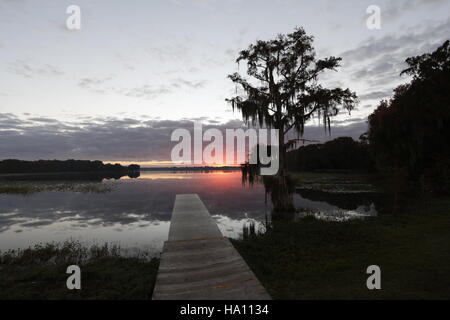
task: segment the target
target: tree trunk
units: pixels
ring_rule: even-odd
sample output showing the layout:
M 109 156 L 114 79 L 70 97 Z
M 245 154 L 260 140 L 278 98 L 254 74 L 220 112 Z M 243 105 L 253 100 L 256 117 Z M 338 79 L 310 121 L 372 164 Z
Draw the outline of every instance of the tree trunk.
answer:
M 288 178 L 287 168 L 286 161 L 286 150 L 284 140 L 284 128 L 281 126 L 279 134 L 279 169 L 276 177 L 276 181 L 272 189 L 272 201 L 274 208 L 274 212 L 286 212 L 286 213 L 295 211 L 292 194 L 289 189 L 290 189 Z

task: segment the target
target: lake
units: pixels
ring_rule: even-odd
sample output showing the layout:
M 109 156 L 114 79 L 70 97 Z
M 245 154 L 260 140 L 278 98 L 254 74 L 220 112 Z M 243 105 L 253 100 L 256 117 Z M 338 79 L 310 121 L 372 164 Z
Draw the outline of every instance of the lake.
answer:
M 225 236 L 235 238 L 241 237 L 243 225 L 253 222 L 259 229 L 264 230 L 264 223 L 271 220 L 270 196 L 266 205 L 264 188 L 260 183 L 250 187 L 242 185 L 241 171 L 179 172 L 166 172 L 142 171 L 139 178 L 122 178 L 118 180 L 104 180 L 100 182 L 68 182 L 69 188 L 54 188 L 62 182 L 16 182 L 29 184 L 40 191 L 26 194 L 0 194 L 0 250 L 24 248 L 40 243 L 73 239 L 86 243 L 102 243 L 106 242 L 118 244 L 127 251 L 141 250 L 158 253 L 167 239 L 175 194 L 198 193 Z M 360 185 L 353 182 L 349 185 L 358 186 L 357 190 L 348 187 L 348 182 L 345 189 L 327 190 L 322 175 L 306 176 L 293 196 L 296 207 L 303 210 L 298 217 L 310 214 L 320 219 L 341 221 L 378 215 L 371 190 L 360 190 Z M 317 188 L 318 183 L 323 190 Z M 40 183 L 44 184 L 36 188 Z

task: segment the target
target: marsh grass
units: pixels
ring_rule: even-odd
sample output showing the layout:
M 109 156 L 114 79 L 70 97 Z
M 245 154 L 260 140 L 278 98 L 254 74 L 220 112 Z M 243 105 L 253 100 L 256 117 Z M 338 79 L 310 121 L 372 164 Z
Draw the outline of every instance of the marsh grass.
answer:
M 108 182 L 92 182 L 54 181 L 14 181 L 0 180 L 0 194 L 18 194 L 27 195 L 42 192 L 69 192 L 92 193 L 107 193 L 113 191 L 116 187 L 116 183 Z
M 130 299 L 150 299 L 160 259 L 154 257 L 149 253 L 141 251 L 135 252 L 133 256 L 122 256 L 123 251 L 118 245 L 105 243 L 101 245 L 97 244 L 87 246 L 78 241 L 69 240 L 62 243 L 56 243 L 38 244 L 28 249 L 10 250 L 0 253 L 0 299 Z M 67 290 L 66 281 L 69 274 L 66 274 L 67 266 L 75 264 L 81 268 L 82 290 Z
M 333 193 L 373 193 L 380 192 L 381 188 L 380 189 L 379 181 L 374 178 L 374 176 L 366 174 L 348 173 L 327 173 L 319 172 L 321 173 L 307 172 L 289 172 L 298 189 L 322 191 Z

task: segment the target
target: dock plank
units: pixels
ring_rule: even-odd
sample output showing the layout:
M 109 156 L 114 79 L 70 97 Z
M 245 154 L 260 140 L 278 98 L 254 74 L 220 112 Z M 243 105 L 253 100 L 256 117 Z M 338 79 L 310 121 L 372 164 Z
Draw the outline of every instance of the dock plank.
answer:
M 264 300 L 270 299 L 269 295 L 228 239 L 223 236 L 214 220 L 197 194 L 185 194 L 176 196 L 168 238 L 164 245 L 152 299 L 157 300 Z

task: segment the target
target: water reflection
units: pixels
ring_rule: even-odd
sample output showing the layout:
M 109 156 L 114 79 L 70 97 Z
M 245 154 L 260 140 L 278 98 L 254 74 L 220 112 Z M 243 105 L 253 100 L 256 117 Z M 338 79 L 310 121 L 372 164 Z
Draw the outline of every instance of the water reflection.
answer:
M 270 220 L 271 204 L 265 204 L 265 193 L 263 185 L 242 186 L 241 171 L 181 172 L 156 172 L 142 171 L 140 177 L 131 179 L 127 177 L 119 180 L 104 180 L 96 184 L 102 186 L 107 185 L 111 187 L 105 192 L 87 192 L 75 187 L 68 190 L 46 189 L 30 194 L 0 194 L 0 250 L 29 246 L 39 242 L 61 241 L 70 238 L 76 239 L 86 242 L 110 242 L 119 243 L 122 247 L 151 249 L 157 251 L 161 249 L 163 242 L 167 239 L 172 209 L 176 194 L 197 193 L 216 220 L 220 229 L 225 236 L 237 238 L 242 236 L 243 225 L 254 223 L 258 229 L 264 228 L 265 221 Z M 336 194 L 306 190 L 297 190 L 293 200 L 297 208 L 301 208 L 321 219 L 347 220 L 353 217 L 376 215 L 375 202 L 371 194 Z M 37 183 L 20 181 L 22 183 Z
M 223 232 L 229 236 L 238 237 L 238 225 L 249 219 L 261 220 L 268 208 L 264 203 L 264 192 L 261 186 L 250 188 L 242 188 L 240 172 L 227 172 L 197 173 L 144 172 L 138 179 L 123 179 L 116 181 L 103 181 L 114 185 L 109 192 L 99 193 L 48 191 L 24 195 L 18 194 L 0 194 L 0 249 L 25 247 L 40 241 L 60 241 L 70 237 L 87 241 L 119 241 L 122 246 L 148 246 L 160 248 L 167 238 L 173 204 L 176 194 L 185 193 L 198 193 L 213 216 L 218 216 Z
M 311 215 L 319 219 L 329 221 L 346 221 L 354 219 L 359 219 L 377 216 L 378 212 L 376 208 L 381 199 L 382 195 L 374 192 L 335 192 L 297 188 L 297 192 L 294 196 L 294 204 L 299 211 L 296 217 L 299 218 Z

